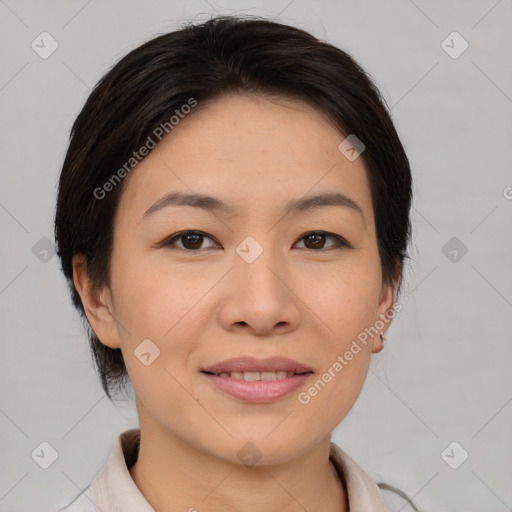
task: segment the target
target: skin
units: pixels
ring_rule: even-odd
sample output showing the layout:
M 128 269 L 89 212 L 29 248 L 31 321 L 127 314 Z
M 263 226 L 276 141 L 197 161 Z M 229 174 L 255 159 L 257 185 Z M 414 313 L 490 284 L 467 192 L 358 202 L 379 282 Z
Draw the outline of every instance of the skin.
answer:
M 298 401 L 298 393 L 306 390 L 347 350 L 358 335 L 394 307 L 397 284 L 383 285 L 369 185 L 362 157 L 350 162 L 337 148 L 344 136 L 319 112 L 299 100 L 233 94 L 201 106 L 179 123 L 127 178 L 115 218 L 110 286 L 99 287 L 90 281 L 82 255 L 74 257 L 74 283 L 81 296 L 89 322 L 103 344 L 121 349 L 135 393 L 142 434 L 139 457 L 129 473 L 150 504 L 159 512 L 185 510 L 212 511 L 348 511 L 346 493 L 328 458 L 332 431 L 349 412 L 363 387 L 372 354 L 383 348 L 378 334 L 305 406 Z M 245 354 L 256 357 L 285 356 L 310 366 L 314 373 L 302 388 L 273 403 L 251 404 L 221 393 L 200 371 L 203 367 Z M 229 214 L 185 206 L 165 208 L 143 218 L 145 211 L 169 191 L 205 193 L 232 204 L 239 211 Z M 334 191 L 347 195 L 362 208 L 362 215 L 348 207 L 326 206 L 300 213 L 283 215 L 282 208 L 290 200 L 317 193 Z M 249 264 L 234 250 L 249 235 L 263 247 L 262 255 Z M 160 349 L 160 355 L 147 367 L 133 354 L 138 345 L 148 337 Z M 246 467 L 236 454 L 249 441 L 262 453 L 257 465 Z M 339 246 L 330 235 L 316 243 L 304 235 L 312 231 L 324 231 L 344 237 L 352 247 Z M 201 241 L 181 237 L 168 246 L 161 243 L 183 230 L 199 230 L 208 234 Z M 392 319 L 387 319 L 382 331 L 386 331 Z

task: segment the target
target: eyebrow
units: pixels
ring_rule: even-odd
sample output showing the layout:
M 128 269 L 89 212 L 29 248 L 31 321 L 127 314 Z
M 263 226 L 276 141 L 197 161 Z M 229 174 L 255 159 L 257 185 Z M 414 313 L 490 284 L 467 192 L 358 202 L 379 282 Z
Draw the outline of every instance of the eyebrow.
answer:
M 217 211 L 230 215 L 237 214 L 237 209 L 219 199 L 212 196 L 202 194 L 194 193 L 170 192 L 162 197 L 155 203 L 147 209 L 143 216 L 143 219 L 158 211 L 168 207 L 190 206 L 210 211 Z M 362 208 L 353 200 L 349 197 L 340 193 L 323 193 L 315 195 L 308 196 L 298 199 L 289 201 L 285 206 L 283 210 L 284 215 L 292 213 L 300 213 L 322 207 L 331 206 L 336 206 L 348 208 L 360 214 L 364 223 L 364 216 Z

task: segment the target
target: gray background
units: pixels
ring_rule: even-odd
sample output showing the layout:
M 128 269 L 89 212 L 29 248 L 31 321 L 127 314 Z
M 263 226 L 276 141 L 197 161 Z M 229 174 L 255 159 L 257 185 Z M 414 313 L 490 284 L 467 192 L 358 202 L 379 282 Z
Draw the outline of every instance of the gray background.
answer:
M 156 34 L 175 29 L 187 19 L 207 19 L 211 14 L 241 12 L 267 16 L 304 28 L 351 53 L 375 79 L 390 107 L 413 167 L 414 189 L 412 260 L 406 269 L 402 311 L 394 320 L 384 352 L 374 356 L 366 384 L 356 405 L 332 437 L 377 481 L 384 480 L 405 490 L 424 511 L 512 511 L 512 391 L 511 362 L 512 274 L 510 270 L 512 195 L 511 151 L 512 139 L 512 0 L 446 1 L 406 0 L 382 1 L 204 1 L 28 1 L 0 0 L 0 57 L 1 159 L 0 218 L 1 232 L 0 303 L 2 324 L 0 407 L 2 470 L 0 485 L 0 510 L 8 512 L 57 510 L 85 488 L 103 464 L 118 433 L 138 424 L 133 402 L 112 405 L 104 395 L 94 373 L 81 323 L 72 307 L 56 256 L 44 252 L 52 239 L 56 184 L 72 123 L 94 84 L 120 56 Z M 51 56 L 43 60 L 30 46 L 42 31 L 48 31 L 60 46 Z M 58 451 L 58 459 L 47 469 L 40 468 L 30 454 L 45 440 Z M 455 30 L 470 44 L 458 58 L 450 57 L 440 44 Z M 470 457 L 455 470 L 440 455 L 453 440 L 460 444 L 448 452 L 450 463 L 459 463 L 463 448 Z M 447 40 L 453 51 L 461 50 L 461 40 Z

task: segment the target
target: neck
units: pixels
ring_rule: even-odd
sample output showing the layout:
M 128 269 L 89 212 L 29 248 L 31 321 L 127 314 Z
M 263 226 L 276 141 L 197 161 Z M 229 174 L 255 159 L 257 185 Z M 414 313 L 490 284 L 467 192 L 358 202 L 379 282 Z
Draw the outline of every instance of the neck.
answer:
M 141 424 L 141 437 L 138 459 L 129 470 L 134 482 L 151 506 L 158 512 L 190 511 L 227 512 L 254 512 L 264 510 L 270 512 L 303 512 L 307 510 L 321 510 L 327 512 L 348 512 L 346 492 L 329 458 L 330 436 L 304 454 L 282 464 L 249 467 L 227 461 L 191 445 L 167 431 Z

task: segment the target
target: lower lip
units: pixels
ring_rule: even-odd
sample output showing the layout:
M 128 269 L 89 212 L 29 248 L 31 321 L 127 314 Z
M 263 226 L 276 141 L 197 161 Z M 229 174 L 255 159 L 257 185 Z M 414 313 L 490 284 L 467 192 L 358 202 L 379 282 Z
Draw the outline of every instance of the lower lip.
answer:
M 248 381 L 226 377 L 222 377 L 202 372 L 210 382 L 222 391 L 232 396 L 247 402 L 258 403 L 263 403 L 278 400 L 297 389 L 305 383 L 312 374 L 311 373 L 301 374 L 297 374 L 291 377 L 272 381 Z

